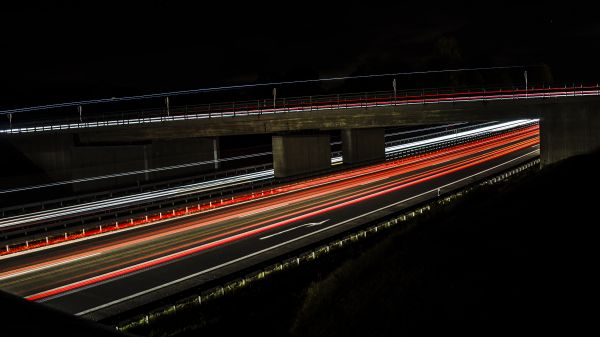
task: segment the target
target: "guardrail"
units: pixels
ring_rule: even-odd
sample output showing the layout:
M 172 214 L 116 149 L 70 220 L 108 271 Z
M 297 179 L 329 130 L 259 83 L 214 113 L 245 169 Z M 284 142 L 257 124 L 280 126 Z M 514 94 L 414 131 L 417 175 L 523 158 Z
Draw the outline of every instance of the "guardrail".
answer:
M 387 217 L 387 219 L 364 225 L 329 240 L 324 240 L 304 249 L 293 252 L 289 255 L 268 261 L 255 267 L 253 271 L 235 275 L 213 282 L 209 289 L 205 284 L 189 291 L 181 298 L 161 301 L 143 313 L 138 312 L 127 318 L 114 322 L 115 328 L 120 331 L 129 331 L 138 327 L 151 324 L 158 319 L 185 310 L 192 308 L 233 293 L 238 290 L 282 272 L 316 260 L 364 239 L 385 233 L 394 227 L 407 233 L 419 223 L 412 220 L 420 215 L 440 208 L 459 199 L 481 187 L 500 183 L 527 170 L 539 168 L 540 159 L 537 158 L 488 178 L 481 182 L 461 188 L 457 191 L 445 191 L 445 193 L 436 195 L 432 193 L 430 197 L 432 200 L 418 204 L 398 214 Z
M 4 207 L 0 208 L 0 219 L 6 217 L 31 212 L 41 211 L 49 209 L 102 200 L 110 198 L 174 187 L 227 177 L 272 169 L 272 162 L 261 164 L 222 171 L 207 173 L 191 177 L 179 178 L 156 182 L 142 183 L 135 186 L 121 188 L 114 190 L 91 193 L 69 197 L 59 198 L 46 201 L 34 202 Z M 495 122 L 489 122 L 463 126 L 459 126 L 453 125 L 447 130 L 424 134 L 419 136 L 408 137 L 400 140 L 385 142 L 386 146 L 392 146 L 433 137 L 456 133 L 477 128 Z M 61 181 L 48 184 L 18 187 L 12 189 L 0 190 L 0 194 L 12 191 L 18 192 L 31 190 L 39 188 L 58 186 L 73 183 L 70 181 Z M 340 160 L 335 163 L 341 163 L 342 151 L 331 151 L 332 163 L 337 156 Z M 97 180 L 107 176 L 101 177 L 91 177 L 86 179 Z M 119 175 L 137 173 L 136 172 L 124 172 L 118 173 Z M 189 163 L 179 166 L 186 166 L 195 165 L 198 163 Z M 341 141 L 337 142 L 332 142 L 331 145 L 341 145 Z M 421 132 L 419 130 L 413 130 L 405 133 Z M 157 168 L 162 171 L 170 167 Z M 212 164 L 214 161 L 209 161 L 203 164 L 209 163 Z M 137 175 L 148 172 L 145 170 Z M 271 152 L 265 152 L 262 154 L 271 154 Z M 397 136 L 393 133 L 390 137 Z
M 282 178 L 278 179 L 274 178 L 258 181 L 252 181 L 224 189 L 212 190 L 131 205 L 122 209 L 112 209 L 87 213 L 70 217 L 51 220 L 44 223 L 40 221 L 33 223 L 34 229 L 31 224 L 7 229 L 3 232 L 4 239 L 0 241 L 5 249 L 0 251 L 0 255 L 10 254 L 21 251 L 122 229 L 210 210 L 242 201 L 252 200 L 279 193 L 281 184 L 292 182 L 298 179 L 310 177 L 315 175 L 308 175 L 304 177 Z M 387 153 L 385 160 L 389 161 L 414 156 L 448 147 L 499 135 L 506 131 L 501 130 L 466 136 L 439 143 L 435 143 L 413 148 Z M 522 126 L 514 127 L 512 131 L 519 131 L 537 122 L 533 121 Z M 320 173 L 340 171 L 333 168 Z
M 516 87 L 478 88 L 459 90 L 450 88 L 438 89 L 407 90 L 399 92 L 385 91 L 284 98 L 211 104 L 188 105 L 166 108 L 122 111 L 88 115 L 82 115 L 78 118 L 61 118 L 43 121 L 37 120 L 27 121 L 26 117 L 21 121 L 13 114 L 9 114 L 9 124 L 5 120 L 0 128 L 0 134 L 24 133 L 112 126 L 118 126 L 177 121 L 264 115 L 282 113 L 363 108 L 367 109 L 376 107 L 455 102 L 529 99 L 537 99 L 559 97 L 600 95 L 600 86 L 597 84 L 559 87 L 537 87 L 520 88 Z
M 0 218 L 21 214 L 68 206 L 73 205 L 129 195 L 136 193 L 148 192 L 162 189 L 176 187 L 223 178 L 267 170 L 272 168 L 272 162 L 256 165 L 202 174 L 190 177 L 172 179 L 161 181 L 140 184 L 135 186 L 122 188 L 114 190 L 98 192 L 49 200 L 11 206 L 0 208 Z

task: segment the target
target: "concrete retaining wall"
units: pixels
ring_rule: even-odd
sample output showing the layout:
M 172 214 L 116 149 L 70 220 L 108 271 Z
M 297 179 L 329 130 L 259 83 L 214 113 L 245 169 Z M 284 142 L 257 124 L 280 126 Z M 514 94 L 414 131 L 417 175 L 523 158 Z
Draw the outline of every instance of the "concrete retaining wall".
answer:
M 546 165 L 554 163 L 572 156 L 591 152 L 600 148 L 600 102 L 589 101 L 576 104 L 568 105 L 556 104 L 545 108 L 540 121 L 541 155 L 542 165 Z

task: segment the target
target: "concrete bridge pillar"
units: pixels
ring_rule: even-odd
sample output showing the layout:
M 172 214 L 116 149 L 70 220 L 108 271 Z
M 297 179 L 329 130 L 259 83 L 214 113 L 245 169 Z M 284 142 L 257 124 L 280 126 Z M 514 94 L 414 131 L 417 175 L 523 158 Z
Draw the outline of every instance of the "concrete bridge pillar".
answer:
M 600 103 L 591 101 L 569 104 L 555 104 L 545 107 L 541 115 L 540 124 L 540 136 L 541 162 L 542 166 L 554 163 L 572 156 L 591 152 L 600 149 Z
M 322 170 L 329 168 L 331 164 L 331 151 L 330 138 L 329 134 L 290 134 L 276 135 L 272 136 L 273 165 L 276 177 L 285 177 Z
M 343 162 L 350 164 L 385 158 L 385 151 L 384 128 L 367 128 L 363 129 L 343 129 L 341 131 Z

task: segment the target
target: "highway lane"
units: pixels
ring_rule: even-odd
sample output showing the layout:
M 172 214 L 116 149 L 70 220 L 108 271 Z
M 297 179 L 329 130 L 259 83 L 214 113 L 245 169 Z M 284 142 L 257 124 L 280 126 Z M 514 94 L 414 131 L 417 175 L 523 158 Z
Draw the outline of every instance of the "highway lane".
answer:
M 103 211 L 121 209 L 168 198 L 172 198 L 240 185 L 274 178 L 274 173 L 272 169 L 229 177 L 156 191 L 145 192 L 128 196 L 119 197 L 58 208 L 12 216 L 0 219 L 0 230 L 8 230 L 28 225 L 32 226 L 59 220 L 97 213 Z M 401 144 L 387 143 L 391 146 L 386 146 L 385 153 L 388 155 L 404 151 L 421 149 L 425 147 L 483 134 L 491 132 L 497 132 L 521 125 L 532 124 L 533 120 L 518 120 L 509 122 L 495 123 L 480 123 L 481 127 L 474 128 L 470 126 L 457 129 L 455 133 L 439 135 L 425 139 L 411 140 L 410 138 Z M 332 157 L 332 163 L 342 163 L 342 156 Z
M 433 134 L 433 138 L 423 139 L 423 136 L 406 139 L 406 142 L 392 142 L 386 149 L 386 154 L 398 153 L 398 152 L 406 154 L 419 148 L 440 148 L 449 144 L 485 134 L 490 135 L 490 133 L 496 134 L 513 128 L 529 126 L 537 124 L 535 120 L 516 120 L 518 121 L 484 123 L 462 128 L 453 133 L 448 134 L 445 132 Z M 87 234 L 82 237 L 80 236 L 74 239 L 70 236 L 68 240 L 62 237 L 62 229 L 50 236 L 50 241 L 43 242 L 43 237 L 32 245 L 31 241 L 28 249 L 24 244 L 18 248 L 12 247 L 11 251 L 6 250 L 0 251 L 0 260 L 4 259 L 6 255 L 33 253 L 45 249 L 49 246 L 57 246 L 69 244 L 83 240 L 87 240 L 94 236 L 103 236 L 119 234 L 130 230 L 134 227 L 142 227 L 155 224 L 159 217 L 158 214 L 145 214 L 149 217 L 143 220 L 144 214 L 140 214 L 136 219 L 136 223 L 133 227 L 128 224 L 116 230 L 113 223 L 99 223 L 88 229 Z M 33 221 L 48 210 L 19 216 L 15 220 L 30 218 L 26 221 Z M 96 206 L 96 202 L 75 206 L 87 213 Z M 68 213 L 72 211 L 72 207 L 67 207 L 63 209 L 55 209 L 49 211 L 59 216 L 63 216 L 62 211 Z M 101 204 L 107 203 L 117 208 L 120 198 L 113 200 L 100 201 Z M 143 200 L 148 195 L 144 193 L 133 197 Z M 209 208 L 206 202 L 201 211 L 205 212 Z M 174 189 L 178 190 L 190 190 L 189 186 Z M 105 230 L 101 234 L 98 225 L 103 225 Z M 171 189 L 157 192 L 163 196 L 165 192 L 169 192 Z M 235 181 L 239 176 L 232 177 Z M 218 181 L 214 187 L 219 186 Z M 192 208 L 193 213 L 198 212 Z M 8 217 L 2 220 L 10 220 Z M 3 222 L 0 221 L 0 228 Z
M 129 255 L 133 254 L 132 253 L 132 251 L 130 250 L 126 253 Z M 98 262 L 94 261 L 94 267 L 98 268 L 97 267 L 97 263 Z M 186 232 L 186 237 L 189 237 L 189 232 Z M 314 196 L 312 196 L 311 197 L 314 201 Z M 33 273 L 29 273 L 28 276 L 29 276 Z M 312 193 L 314 193 L 314 191 L 309 191 Z M 244 223 L 245 222 L 240 223 L 243 225 Z M 86 276 L 88 275 L 84 275 L 82 276 Z M 288 212 L 288 210 L 285 211 Z M 255 220 L 250 220 L 253 221 Z M 203 229 L 205 228 L 200 228 Z M 144 250 L 143 248 L 142 251 Z M 275 215 L 277 215 L 276 213 Z M 238 215 L 237 217 L 239 217 Z M 111 262 L 112 264 L 112 261 Z
M 415 159 L 405 160 L 402 167 L 397 165 L 388 163 L 354 170 L 305 182 L 290 185 L 290 189 L 297 193 L 299 189 L 305 189 L 311 187 L 318 187 L 320 188 L 301 192 L 304 194 L 297 194 L 293 197 L 297 202 L 300 197 L 309 198 L 314 202 L 320 190 L 325 190 L 331 188 L 326 186 L 319 186 L 325 183 L 334 181 L 339 184 L 342 179 L 356 178 L 369 172 L 389 170 L 396 168 L 405 169 L 409 163 L 421 163 L 422 166 L 427 166 L 432 164 L 432 160 L 424 161 L 429 157 L 423 156 Z M 57 247 L 52 254 L 52 259 L 63 258 L 58 254 L 74 251 L 84 251 L 91 248 L 100 246 L 105 242 L 109 242 L 113 240 L 118 240 L 118 242 L 129 242 L 141 233 L 156 231 L 166 224 L 162 224 L 158 223 L 150 227 L 146 227 L 137 232 L 127 232 L 115 238 L 103 237 L 96 240 L 88 240 L 73 247 Z M 5 256 L 1 265 L 4 269 L 16 268 L 19 264 L 27 264 L 40 263 L 45 261 L 38 261 L 39 258 L 51 259 L 46 252 L 38 252 L 32 251 L 29 257 L 25 256 L 18 259 L 7 259 Z M 267 200 L 259 200 L 246 208 L 251 210 L 266 207 L 274 202 L 281 203 L 284 198 L 282 194 L 275 201 Z M 533 126 L 532 128 L 520 131 L 519 134 L 528 133 L 536 134 L 537 130 L 537 126 Z M 447 149 L 439 153 L 446 156 L 457 151 L 452 149 Z M 171 230 L 180 226 L 176 223 L 168 223 L 168 228 Z M 226 209 L 220 210 L 216 209 L 216 216 L 230 211 Z M 433 154 L 429 156 L 433 159 L 440 156 L 440 154 Z M 235 217 L 245 209 L 237 209 Z M 352 180 L 346 183 L 351 185 L 355 183 Z M 397 170 L 386 174 L 397 174 Z M 184 220 L 183 224 L 187 226 L 188 220 Z M 205 222 L 211 218 L 203 218 Z M 285 185 L 280 189 L 285 189 Z M 479 145 L 484 144 L 480 141 Z M 411 170 L 416 169 L 412 166 Z
M 68 254 L 72 251 L 84 251 L 92 248 L 101 246 L 106 243 L 115 240 L 119 242 L 128 242 L 135 238 L 138 234 L 157 230 L 165 226 L 172 228 L 179 225 L 176 218 L 174 222 L 164 221 L 154 223 L 150 226 L 140 226 L 136 228 L 131 228 L 127 230 L 122 230 L 117 238 L 107 237 L 118 233 L 113 232 L 84 240 L 72 241 L 68 243 L 76 246 L 68 247 L 57 245 L 51 255 L 46 254 L 45 250 L 50 247 L 23 252 L 31 255 L 28 257 L 21 257 L 18 259 L 7 259 L 7 257 L 0 257 L 0 267 L 7 270 L 23 265 L 46 262 L 42 259 L 48 260 L 62 258 L 61 254 Z M 301 188 L 305 189 L 329 182 L 342 180 L 365 174 L 373 170 L 389 168 L 389 162 L 384 164 L 365 168 L 357 169 L 312 180 L 283 186 L 277 190 L 286 189 L 296 191 Z M 265 201 L 254 205 L 255 208 L 259 208 L 263 204 L 271 201 Z M 442 153 L 448 154 L 453 149 L 446 149 Z M 314 192 L 310 192 L 309 197 L 314 198 Z M 425 157 L 420 157 L 414 160 L 424 160 Z M 408 163 L 412 160 L 406 160 L 404 164 Z M 537 130 L 537 125 L 532 128 Z M 227 210 L 227 206 L 222 208 Z
M 205 165 L 214 165 L 215 162 L 220 163 L 272 155 L 271 151 L 248 154 L 197 162 L 191 162 L 168 166 L 158 167 L 140 170 L 121 172 L 104 175 L 94 176 L 70 180 L 59 181 L 43 184 L 23 186 L 5 189 L 0 189 L 0 194 L 8 194 L 16 192 L 28 191 L 83 182 L 87 182 L 119 177 L 143 174 L 148 173 L 166 171 Z M 399 141 L 406 142 L 415 139 L 425 137 L 434 137 L 451 132 L 457 132 L 493 124 L 498 124 L 497 120 L 488 122 L 480 123 L 461 122 L 457 123 L 439 125 L 417 129 L 413 129 L 402 131 L 395 131 L 385 135 L 386 144 L 392 144 Z M 341 151 L 332 152 L 332 163 L 342 162 L 341 156 L 334 155 L 335 152 L 341 153 Z M 330 143 L 331 146 L 341 146 L 342 141 L 338 141 Z M 7 227 L 1 225 L 8 217 L 0 218 L 0 227 Z M 213 179 L 207 183 L 213 182 L 222 183 L 219 179 Z M 237 177 L 243 178 L 242 174 Z M 208 186 L 211 187 L 220 187 L 218 186 Z M 270 176 L 273 177 L 272 171 Z
M 68 249 L 55 256 L 52 249 L 43 254 L 47 260 L 35 262 L 34 255 L 24 255 L 26 269 L 12 276 L 6 274 L 6 265 L 1 264 L 0 288 L 25 296 L 32 296 L 51 305 L 73 313 L 95 314 L 109 308 L 106 304 L 118 300 L 112 306 L 128 302 L 122 299 L 142 291 L 160 286 L 194 273 L 203 268 L 210 268 L 276 245 L 343 222 L 355 218 L 400 200 L 419 194 L 435 185 L 439 186 L 514 159 L 525 160 L 537 154 L 537 130 L 531 130 L 530 134 L 525 133 L 450 155 L 434 158 L 409 168 L 389 168 L 351 179 L 311 188 L 295 193 L 219 211 L 208 216 L 192 217 L 182 223 L 180 228 L 163 227 L 143 234 L 124 243 L 113 244 L 95 251 L 77 246 L 68 254 Z M 13 264 L 10 270 L 15 270 L 19 259 L 6 259 Z M 160 291 L 178 286 L 157 289 L 144 295 Z M 176 282 L 179 286 L 193 278 Z M 98 310 L 87 312 L 90 308 L 101 306 Z M 262 254 L 245 258 L 250 260 Z M 305 226 L 308 222 L 316 225 Z M 206 273 L 194 277 L 203 277 Z

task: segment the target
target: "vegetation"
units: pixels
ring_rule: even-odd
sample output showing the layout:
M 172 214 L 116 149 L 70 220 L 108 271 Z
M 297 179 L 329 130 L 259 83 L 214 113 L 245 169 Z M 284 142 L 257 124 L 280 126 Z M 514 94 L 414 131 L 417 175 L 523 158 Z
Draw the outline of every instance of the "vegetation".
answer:
M 212 302 L 153 324 L 144 331 L 131 331 L 144 335 L 166 335 L 175 334 L 185 336 L 245 334 L 308 336 L 387 336 L 415 330 L 446 329 L 474 330 L 488 334 L 500 330 L 506 331 L 553 332 L 563 329 L 571 333 L 591 327 L 593 313 L 585 307 L 593 287 L 592 276 L 598 252 L 595 213 L 598 199 L 595 195 L 600 183 L 596 176 L 600 161 L 600 154 L 578 157 L 544 169 L 540 173 L 514 178 L 513 183 L 483 188 L 469 194 L 458 202 L 418 217 L 419 225 L 407 233 L 393 232 L 366 240 L 353 247 L 255 284 L 235 295 Z

